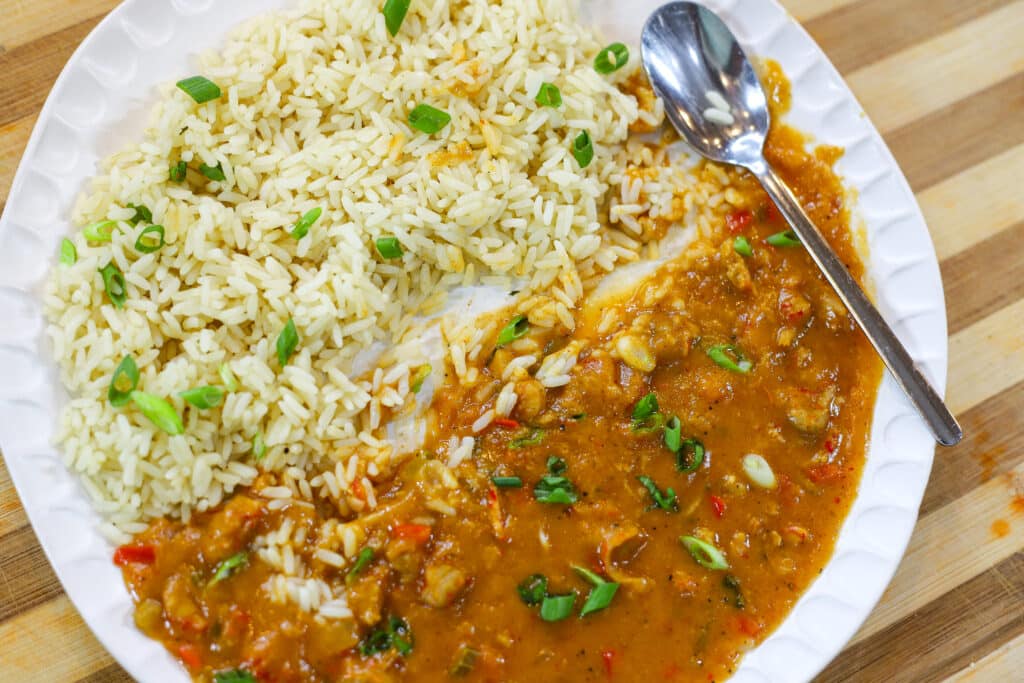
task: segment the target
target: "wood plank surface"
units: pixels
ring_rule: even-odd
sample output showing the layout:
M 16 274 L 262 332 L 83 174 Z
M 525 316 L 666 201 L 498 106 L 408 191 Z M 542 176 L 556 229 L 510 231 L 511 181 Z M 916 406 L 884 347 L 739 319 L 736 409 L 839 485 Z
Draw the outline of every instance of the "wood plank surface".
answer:
M 929 221 L 945 284 L 951 336 L 949 400 L 968 433 L 962 446 L 938 452 L 918 524 L 905 559 L 878 607 L 846 649 L 818 679 L 822 681 L 1024 681 L 1024 497 L 1024 273 L 1024 191 L 1024 0 L 782 0 L 793 16 L 802 21 L 843 73 L 903 167 Z M 62 591 L 33 534 L 0 457 L 0 681 L 114 682 L 130 680 L 93 637 Z M 4 205 L 19 158 L 52 82 L 79 42 L 117 2 L 113 0 L 0 0 L 0 208 Z

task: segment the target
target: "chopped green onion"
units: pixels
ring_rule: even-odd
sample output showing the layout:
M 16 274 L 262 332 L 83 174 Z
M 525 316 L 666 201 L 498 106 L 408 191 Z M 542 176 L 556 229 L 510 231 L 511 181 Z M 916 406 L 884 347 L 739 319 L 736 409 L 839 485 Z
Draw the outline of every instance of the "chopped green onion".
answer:
M 451 122 L 451 116 L 446 112 L 426 104 L 419 104 L 410 113 L 408 117 L 408 121 L 411 127 L 429 135 L 433 134 L 441 130 Z
M 159 225 L 150 225 L 141 231 L 135 243 L 135 249 L 140 252 L 146 254 L 153 253 L 165 246 L 165 230 L 163 226 Z M 147 236 L 155 233 L 159 239 L 155 241 Z
M 279 364 L 282 368 L 286 366 L 290 358 L 293 354 L 299 342 L 299 337 L 293 319 L 290 317 L 276 341 L 276 351 Z
M 735 346 L 731 345 L 716 345 L 707 349 L 706 353 L 717 365 L 729 371 L 741 374 L 748 374 L 753 367 L 753 363 Z
M 88 226 L 83 230 L 83 234 L 87 241 L 100 243 L 112 241 L 112 235 L 117 226 L 117 221 L 111 220 L 104 220 L 92 224 Z
M 372 561 L 374 556 L 374 552 L 372 548 L 368 547 L 364 547 L 359 553 L 354 563 L 346 575 L 345 579 L 346 585 L 352 585 L 358 577 Z
M 295 240 L 300 240 L 307 235 L 310 229 L 322 215 L 322 208 L 316 207 L 303 215 L 295 225 L 290 234 Z
M 473 669 L 481 653 L 471 647 L 462 645 L 456 653 L 455 659 L 449 671 L 449 675 L 453 677 L 462 677 L 468 675 Z
M 222 382 L 227 390 L 232 393 L 238 389 L 238 382 L 230 367 L 227 363 L 224 363 L 219 366 L 218 372 Z
M 63 238 L 60 245 L 60 249 L 59 262 L 64 265 L 68 266 L 73 265 L 77 262 L 77 251 L 73 242 L 67 238 Z
M 739 609 L 745 609 L 745 600 L 741 590 L 741 586 L 738 578 L 730 574 L 726 574 L 723 579 L 723 586 L 734 593 L 734 604 Z
M 410 378 L 410 388 L 413 393 L 418 393 L 422 387 L 425 381 L 430 375 L 432 371 L 432 366 L 428 364 L 423 364 L 416 368 Z
M 583 578 L 595 586 L 598 586 L 608 582 L 605 579 L 596 573 L 584 567 L 577 565 L 571 565 L 571 568 L 579 574 Z
M 108 389 L 108 399 L 112 406 L 119 408 L 128 404 L 131 400 L 131 394 L 138 386 L 140 375 L 136 362 L 130 355 L 126 355 L 121 361 L 113 373 L 110 385 Z
M 221 89 L 214 83 L 208 79 L 202 76 L 195 76 L 178 81 L 176 86 L 190 96 L 196 103 L 201 104 L 212 100 L 219 99 L 222 95 Z
M 774 473 L 770 465 L 763 456 L 756 454 L 746 454 L 741 461 L 742 467 L 749 480 L 760 488 L 767 489 L 771 489 L 775 488 L 777 481 Z
M 204 163 L 200 163 L 200 172 L 207 178 L 213 181 L 224 181 L 226 178 L 221 163 L 219 163 L 215 166 L 210 166 Z
M 663 434 L 664 442 L 667 448 L 674 453 L 678 452 L 682 446 L 681 429 L 681 423 L 678 417 L 672 416 L 666 423 Z
M 376 239 L 376 249 L 381 257 L 388 260 L 401 258 L 404 253 L 399 241 L 395 236 Z
M 584 130 L 575 138 L 572 148 L 572 153 L 581 168 L 585 168 L 592 162 L 594 155 L 594 148 L 589 134 Z
M 770 245 L 776 247 L 792 247 L 801 246 L 801 242 L 793 230 L 786 230 L 769 236 L 764 240 Z
M 608 607 L 612 601 L 619 587 L 619 583 L 608 582 L 604 582 L 595 586 L 589 593 L 580 612 L 579 617 L 582 618 L 590 614 L 604 609 Z
M 585 413 L 579 413 L 571 416 L 570 416 L 572 420 L 576 421 L 580 421 L 584 420 L 587 416 L 587 414 Z
M 140 391 L 132 391 L 130 395 L 131 399 L 144 415 L 148 419 L 158 428 L 170 435 L 180 435 L 185 431 L 181 418 L 170 403 L 163 399 Z
M 258 432 L 253 436 L 252 450 L 255 462 L 259 462 L 265 455 L 266 451 L 266 446 L 262 432 Z
M 525 336 L 529 331 L 530 324 L 526 316 L 522 315 L 516 316 L 499 332 L 496 343 L 499 347 L 506 345 Z
M 557 108 L 562 105 L 562 99 L 559 88 L 551 83 L 546 82 L 541 84 L 539 91 L 534 100 L 542 106 Z
M 723 553 L 716 547 L 702 540 L 692 536 L 681 536 L 680 541 L 689 552 L 695 561 L 703 567 L 710 570 L 724 570 L 729 569 L 729 565 Z
M 235 554 L 231 556 L 219 563 L 212 578 L 207 585 L 213 585 L 227 578 L 235 573 L 248 562 L 248 553 L 243 551 Z
M 578 496 L 572 483 L 567 477 L 549 475 L 542 478 L 534 488 L 534 499 L 541 503 L 571 505 L 578 501 Z
M 705 448 L 701 441 L 694 438 L 690 438 L 683 441 L 679 449 L 676 453 L 676 466 L 678 471 L 682 473 L 691 473 L 696 471 L 703 462 L 705 454 Z M 692 452 L 692 457 L 688 456 Z
M 200 409 L 209 409 L 218 406 L 223 400 L 224 396 L 224 392 L 221 388 L 214 386 L 204 386 L 190 389 L 180 393 L 179 396 L 192 405 Z
M 107 295 L 112 304 L 118 309 L 123 309 L 127 297 L 126 286 L 124 275 L 114 263 L 112 261 L 99 270 L 104 283 L 104 287 Z
M 664 423 L 664 416 L 660 413 L 657 413 L 647 418 L 640 420 L 633 420 L 631 428 L 634 433 L 647 435 L 654 434 L 663 429 Z
M 671 512 L 678 512 L 678 500 L 676 494 L 672 488 L 667 488 L 665 492 L 662 492 L 651 478 L 642 474 L 638 479 L 647 490 L 655 503 L 649 509 L 659 509 Z
M 744 236 L 740 235 L 734 239 L 733 246 L 734 251 L 738 254 L 745 257 L 750 257 L 753 253 L 752 247 L 748 239 Z
M 526 447 L 538 445 L 543 441 L 545 434 L 544 430 L 539 428 L 535 428 L 530 431 L 528 435 L 512 439 L 509 443 L 509 447 L 513 449 L 518 449 Z
M 494 476 L 490 479 L 494 485 L 499 488 L 520 488 L 523 486 L 523 482 L 521 478 L 517 476 Z
M 550 474 L 556 476 L 564 474 L 568 467 L 566 462 L 564 459 L 557 456 L 550 456 L 546 462 L 546 466 Z
M 517 591 L 522 602 L 530 607 L 541 603 L 547 594 L 548 580 L 543 574 L 532 574 L 522 581 L 517 587 Z
M 136 225 L 140 222 L 152 223 L 152 213 L 149 208 L 143 205 L 138 205 L 130 203 L 126 206 L 129 208 L 134 209 L 135 213 L 129 221 L 132 225 Z
M 411 0 L 386 0 L 383 8 L 383 12 L 386 28 L 392 37 L 396 36 L 403 22 L 409 8 Z
M 629 59 L 629 51 L 626 45 L 616 42 L 602 49 L 595 58 L 594 65 L 595 70 L 600 74 L 605 75 L 612 73 L 625 66 Z
M 169 166 L 169 181 L 180 183 L 186 179 L 187 171 L 187 165 L 185 161 L 179 160 L 177 163 Z
M 236 669 L 232 670 L 224 671 L 214 673 L 214 683 L 257 683 L 255 678 L 249 671 L 242 669 Z
M 575 592 L 567 595 L 546 596 L 541 603 L 540 615 L 543 620 L 549 622 L 554 622 L 562 620 L 566 618 L 572 613 L 574 607 L 576 596 Z
M 402 656 L 407 656 L 413 649 L 411 629 L 404 619 L 392 616 L 386 620 L 384 625 L 371 632 L 359 645 L 359 652 L 363 657 L 367 657 L 384 652 L 393 648 Z
M 632 414 L 633 421 L 642 420 L 652 416 L 659 412 L 659 406 L 656 394 L 652 392 L 646 395 L 635 404 Z

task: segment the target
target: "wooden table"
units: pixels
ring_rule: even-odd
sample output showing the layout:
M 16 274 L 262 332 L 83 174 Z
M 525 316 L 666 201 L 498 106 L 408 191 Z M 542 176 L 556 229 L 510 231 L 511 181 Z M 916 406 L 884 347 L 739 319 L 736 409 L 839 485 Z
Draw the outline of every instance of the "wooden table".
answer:
M 939 451 L 918 523 L 905 560 L 880 605 L 844 652 L 821 677 L 821 681 L 1021 680 L 1024 645 L 1024 503 L 1024 453 L 1024 150 L 1024 0 L 783 0 L 794 16 L 804 23 L 843 74 L 886 139 L 908 177 L 929 222 L 945 281 L 951 349 L 948 399 L 968 434 L 961 447 Z M 0 681 L 130 681 L 94 638 L 64 594 L 39 547 L 0 458 Z M 74 49 L 117 0 L 0 0 L 0 208 L 4 203 L 21 154 L 51 84 Z

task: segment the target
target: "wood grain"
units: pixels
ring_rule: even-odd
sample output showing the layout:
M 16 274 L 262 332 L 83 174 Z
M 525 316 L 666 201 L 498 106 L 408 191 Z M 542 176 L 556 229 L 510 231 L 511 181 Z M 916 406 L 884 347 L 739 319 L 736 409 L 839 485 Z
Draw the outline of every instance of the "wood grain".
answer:
M 916 192 L 931 229 L 946 289 L 951 341 L 949 399 L 968 433 L 962 446 L 938 452 L 918 524 L 904 560 L 884 598 L 850 645 L 821 676 L 820 681 L 1015 681 L 1024 666 L 1024 518 L 1018 503 L 1024 486 L 1024 277 L 1020 248 L 1024 234 L 1024 40 L 1024 0 L 783 0 L 788 10 L 808 27 L 850 82 L 869 116 L 878 124 Z M 0 680 L 117 683 L 130 680 L 89 632 L 65 596 L 34 537 L 0 459 Z M 117 0 L 0 0 L 0 207 L 4 205 L 16 165 L 50 87 L 72 51 Z

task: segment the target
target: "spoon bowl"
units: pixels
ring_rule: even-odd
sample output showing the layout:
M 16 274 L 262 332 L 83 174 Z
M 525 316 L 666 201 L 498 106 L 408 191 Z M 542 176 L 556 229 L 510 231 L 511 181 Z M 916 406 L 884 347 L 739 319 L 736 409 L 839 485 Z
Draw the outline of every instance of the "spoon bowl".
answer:
M 799 199 L 764 158 L 763 148 L 771 125 L 766 96 L 752 65 L 732 31 L 715 13 L 694 2 L 672 2 L 657 9 L 644 25 L 641 40 L 643 66 L 655 92 L 664 102 L 666 115 L 684 140 L 696 151 L 711 160 L 745 167 L 758 179 L 792 229 L 888 367 L 939 443 L 952 446 L 962 440 L 961 428 L 940 397 L 915 365 L 911 356 L 801 206 Z

